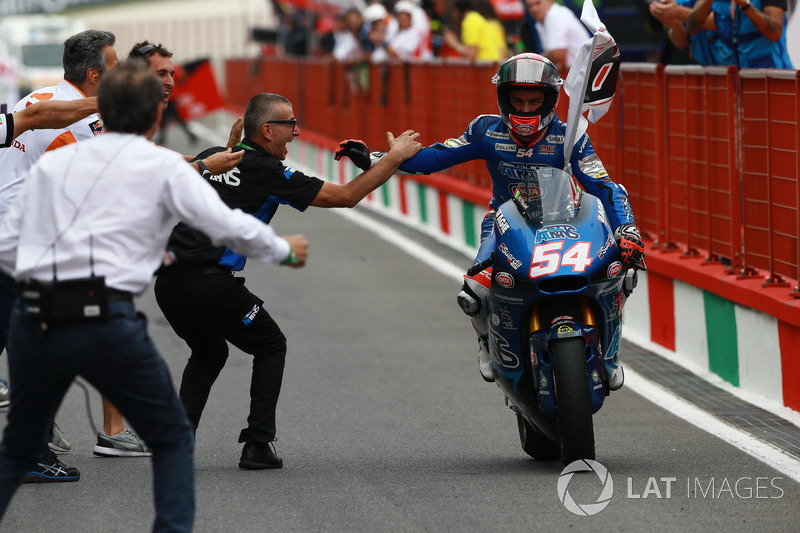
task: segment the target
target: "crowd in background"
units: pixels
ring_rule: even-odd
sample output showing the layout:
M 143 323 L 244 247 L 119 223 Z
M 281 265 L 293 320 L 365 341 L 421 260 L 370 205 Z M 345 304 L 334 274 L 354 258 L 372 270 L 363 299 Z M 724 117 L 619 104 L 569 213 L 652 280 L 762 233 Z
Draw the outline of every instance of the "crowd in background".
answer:
M 464 58 L 474 61 L 500 62 L 520 52 L 535 52 L 547 56 L 562 72 L 567 70 L 581 45 L 590 35 L 579 19 L 582 0 L 363 0 L 353 0 L 352 6 L 343 8 L 339 2 L 304 2 L 305 9 L 299 9 L 297 0 L 273 0 L 281 20 L 274 52 L 290 55 L 328 56 L 346 65 L 381 63 L 395 60 L 417 62 L 440 58 Z M 793 0 L 612 0 L 596 3 L 601 17 L 612 31 L 612 7 L 624 4 L 638 14 L 632 19 L 619 22 L 612 32 L 620 47 L 625 60 L 662 62 L 666 64 L 735 65 L 741 67 L 793 68 L 786 50 L 786 20 Z M 642 52 L 642 43 L 636 43 L 637 55 L 631 55 L 626 40 L 632 33 L 646 33 L 652 40 L 652 49 Z

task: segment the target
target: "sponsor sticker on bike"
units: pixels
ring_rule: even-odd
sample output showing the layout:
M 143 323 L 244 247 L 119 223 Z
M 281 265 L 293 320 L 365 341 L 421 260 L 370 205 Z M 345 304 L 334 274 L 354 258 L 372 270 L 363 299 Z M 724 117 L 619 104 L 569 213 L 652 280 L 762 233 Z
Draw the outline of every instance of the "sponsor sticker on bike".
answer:
M 495 281 L 501 286 L 505 288 L 510 289 L 514 287 L 514 279 L 512 275 L 508 273 L 504 272 L 498 272 L 495 277 Z

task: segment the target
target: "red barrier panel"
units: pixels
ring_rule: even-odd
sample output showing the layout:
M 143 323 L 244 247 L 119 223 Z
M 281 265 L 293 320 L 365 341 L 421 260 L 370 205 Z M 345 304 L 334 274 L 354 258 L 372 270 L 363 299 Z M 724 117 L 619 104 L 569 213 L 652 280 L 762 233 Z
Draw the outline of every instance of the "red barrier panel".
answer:
M 798 240 L 800 236 L 798 229 L 798 179 L 800 175 L 798 129 L 800 125 L 798 71 L 742 70 L 740 74 L 742 86 L 742 181 L 743 185 L 745 264 L 766 271 L 768 284 L 787 286 L 783 281 L 783 276 L 798 279 Z
M 763 271 L 768 286 L 781 286 L 784 279 L 800 279 L 800 97 L 800 73 L 793 71 L 736 70 L 732 67 L 666 67 L 654 64 L 623 64 L 615 103 L 599 123 L 588 125 L 594 147 L 613 179 L 627 187 L 640 229 L 662 250 L 682 250 L 686 256 L 702 255 L 708 260 L 721 260 L 742 277 Z M 458 61 L 445 63 L 366 65 L 351 69 L 322 60 L 266 58 L 262 60 L 229 60 L 226 65 L 230 106 L 239 112 L 255 92 L 277 92 L 292 100 L 303 131 L 338 141 L 347 136 L 363 138 L 373 150 L 386 150 L 385 131 L 399 133 L 410 128 L 421 132 L 420 142 L 425 146 L 461 135 L 472 119 L 483 113 L 497 113 L 496 94 L 491 79 L 497 65 L 474 65 Z M 483 161 L 473 161 L 445 171 L 447 175 L 486 189 L 492 184 Z M 559 118 L 566 119 L 568 98 L 564 94 L 558 106 Z
M 666 103 L 666 194 L 665 203 L 667 215 L 665 219 L 667 242 L 680 243 L 685 256 L 702 254 L 709 260 L 724 259 L 738 264 L 740 253 L 738 194 L 738 173 L 736 161 L 737 131 L 735 124 L 735 69 L 689 66 L 665 68 Z
M 666 229 L 662 200 L 665 196 L 663 189 L 664 162 L 663 109 L 664 96 L 663 79 L 663 66 L 652 64 L 629 64 L 621 66 L 621 79 L 623 91 L 622 103 L 624 118 L 620 142 L 621 168 L 615 179 L 626 186 L 630 196 L 638 227 L 659 245 L 666 245 Z

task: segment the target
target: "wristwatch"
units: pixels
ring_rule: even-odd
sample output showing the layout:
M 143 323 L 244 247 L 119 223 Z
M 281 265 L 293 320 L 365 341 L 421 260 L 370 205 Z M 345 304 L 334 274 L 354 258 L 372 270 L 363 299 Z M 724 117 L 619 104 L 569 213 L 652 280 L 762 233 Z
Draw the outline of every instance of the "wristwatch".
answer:
M 742 12 L 743 11 L 746 11 L 752 7 L 752 5 L 751 0 L 745 0 L 745 5 L 741 7 Z
M 201 159 L 196 160 L 198 161 L 194 161 L 197 163 L 203 177 L 206 177 L 211 175 L 210 171 L 208 169 Z

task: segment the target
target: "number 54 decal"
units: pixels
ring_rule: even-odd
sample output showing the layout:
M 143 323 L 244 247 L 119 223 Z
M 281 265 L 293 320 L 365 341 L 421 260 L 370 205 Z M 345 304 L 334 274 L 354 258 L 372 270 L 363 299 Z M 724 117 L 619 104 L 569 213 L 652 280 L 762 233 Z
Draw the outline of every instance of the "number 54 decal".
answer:
M 564 241 L 552 241 L 534 246 L 531 263 L 530 278 L 535 278 L 555 273 L 562 266 L 572 266 L 574 272 L 585 272 L 586 268 L 591 265 L 593 258 L 590 257 L 591 246 L 591 242 L 578 242 L 563 253 L 559 252 L 563 249 Z

